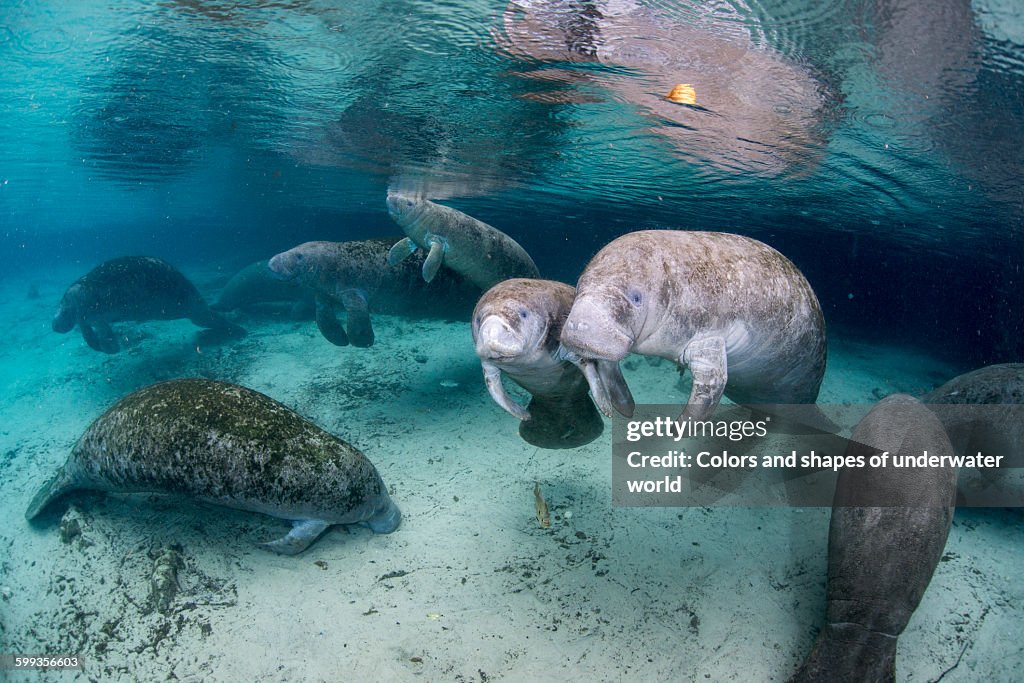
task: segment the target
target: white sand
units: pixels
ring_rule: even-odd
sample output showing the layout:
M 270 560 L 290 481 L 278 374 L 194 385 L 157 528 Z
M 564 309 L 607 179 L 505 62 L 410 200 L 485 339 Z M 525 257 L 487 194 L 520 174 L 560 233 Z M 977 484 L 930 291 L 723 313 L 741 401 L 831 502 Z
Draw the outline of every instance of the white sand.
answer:
M 465 324 L 376 317 L 377 342 L 371 349 L 336 348 L 321 338 L 312 324 L 239 315 L 250 334 L 245 340 L 197 353 L 188 321 L 122 324 L 132 343 L 115 357 L 89 350 L 77 331 L 62 337 L 48 327 L 61 294 L 76 272 L 38 279 L 41 298 L 27 301 L 28 279 L 3 282 L 2 316 L 9 331 L 0 366 L 3 423 L 0 427 L 0 506 L 5 522 L 0 529 L 0 652 L 85 655 L 84 672 L 59 674 L 61 680 L 145 681 L 568 680 L 783 681 L 798 667 L 823 621 L 828 509 L 615 509 L 610 502 L 611 424 L 599 440 L 575 451 L 539 451 L 518 438 L 516 421 L 489 401 Z M 191 376 L 225 379 L 265 392 L 360 448 L 376 465 L 405 515 L 401 529 L 388 536 L 335 527 L 299 557 L 278 557 L 257 546 L 287 531 L 284 521 L 157 496 L 88 496 L 74 502 L 85 524 L 81 537 L 63 544 L 56 523 L 31 528 L 22 515 L 32 495 L 63 460 L 81 431 L 117 398 L 153 381 Z M 1021 643 L 1024 551 L 1019 511 L 958 511 L 944 560 L 899 646 L 898 678 L 904 681 L 989 681 L 1017 680 L 1024 663 Z M 822 402 L 872 402 L 872 390 L 921 393 L 959 371 L 918 351 L 832 339 Z M 686 390 L 672 367 L 634 358 L 625 370 L 639 402 L 684 402 Z M 172 546 L 183 556 L 178 592 L 167 614 L 149 609 L 149 591 L 155 556 Z M 539 481 L 553 511 L 551 529 L 541 529 L 534 517 L 533 481 Z M 39 673 L 9 673 L 11 680 L 40 680 Z

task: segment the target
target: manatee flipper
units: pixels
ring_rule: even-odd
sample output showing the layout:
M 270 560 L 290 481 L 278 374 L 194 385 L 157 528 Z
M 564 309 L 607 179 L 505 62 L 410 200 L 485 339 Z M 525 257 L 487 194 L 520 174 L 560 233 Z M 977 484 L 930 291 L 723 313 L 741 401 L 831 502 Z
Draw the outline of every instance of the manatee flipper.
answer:
M 390 249 L 387 256 L 387 262 L 393 266 L 399 263 L 416 251 L 418 247 L 414 241 L 409 237 L 405 237 L 393 245 Z
M 287 555 L 294 555 L 303 551 L 319 537 L 330 525 L 327 521 L 313 519 L 294 521 L 292 529 L 283 537 L 260 545 L 277 553 Z
M 494 401 L 513 416 L 521 420 L 529 420 L 531 415 L 527 410 L 513 400 L 507 393 L 501 379 L 501 370 L 493 364 L 488 362 L 481 362 L 485 383 L 489 393 Z
M 422 272 L 424 280 L 429 283 L 433 280 L 444 261 L 444 255 L 447 250 L 447 244 L 443 239 L 436 236 L 431 236 L 428 240 L 430 245 L 429 252 L 422 266 Z
M 603 433 L 604 423 L 591 398 L 584 392 L 574 397 L 566 397 L 555 399 L 535 395 L 531 400 L 528 407 L 530 418 L 520 423 L 519 434 L 524 440 L 532 445 L 549 449 L 562 449 L 575 448 L 591 442 Z
M 728 379 L 725 341 L 721 336 L 696 337 L 687 344 L 679 360 L 683 364 L 689 367 L 693 380 L 692 387 L 687 406 L 680 419 L 688 419 L 703 420 L 710 416 L 721 400 Z
M 376 534 L 387 534 L 392 532 L 397 529 L 401 522 L 402 516 L 399 508 L 394 502 L 389 500 L 387 507 L 379 511 L 372 517 L 362 523 L 369 528 Z
M 73 478 L 68 473 L 66 467 L 61 467 L 57 472 L 34 496 L 25 512 L 25 518 L 30 522 L 34 520 L 53 502 L 67 493 L 80 488 Z
M 343 291 L 341 300 L 347 314 L 346 329 L 349 342 L 354 346 L 363 348 L 371 346 L 374 341 L 374 334 L 369 314 L 367 297 L 364 291 L 354 289 Z
M 338 346 L 347 346 L 349 342 L 346 332 L 337 319 L 335 312 L 333 303 L 324 297 L 319 295 L 316 298 L 316 324 L 322 335 L 331 343 Z
M 83 338 L 89 346 L 95 350 L 109 354 L 114 354 L 119 352 L 119 344 L 115 334 L 109 325 L 105 323 L 96 323 L 96 327 L 82 318 L 78 323 Z
M 596 360 L 597 371 L 608 394 L 611 402 L 615 409 L 622 415 L 626 417 L 632 417 L 635 409 L 635 403 L 630 390 L 623 376 L 618 362 Z
M 595 361 L 581 358 L 575 354 L 566 351 L 562 353 L 564 357 L 575 365 L 583 374 L 588 383 L 593 401 L 601 412 L 609 418 L 613 417 L 614 408 L 613 404 Z

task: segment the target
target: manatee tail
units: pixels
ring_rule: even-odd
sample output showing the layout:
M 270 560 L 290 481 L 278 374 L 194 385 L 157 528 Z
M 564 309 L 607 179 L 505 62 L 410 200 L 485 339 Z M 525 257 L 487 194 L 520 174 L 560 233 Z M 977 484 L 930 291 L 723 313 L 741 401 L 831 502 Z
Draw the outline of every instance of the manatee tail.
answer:
M 520 422 L 519 434 L 529 444 L 548 449 L 564 449 L 575 448 L 589 443 L 601 435 L 604 425 L 602 418 L 583 385 L 583 391 L 575 395 L 552 400 L 542 396 L 534 396 L 528 407 L 530 419 Z
M 61 497 L 66 493 L 77 488 L 70 480 L 63 466 L 58 471 L 47 483 L 43 485 L 33 498 L 25 513 L 26 520 L 32 521 L 38 517 L 52 502 Z

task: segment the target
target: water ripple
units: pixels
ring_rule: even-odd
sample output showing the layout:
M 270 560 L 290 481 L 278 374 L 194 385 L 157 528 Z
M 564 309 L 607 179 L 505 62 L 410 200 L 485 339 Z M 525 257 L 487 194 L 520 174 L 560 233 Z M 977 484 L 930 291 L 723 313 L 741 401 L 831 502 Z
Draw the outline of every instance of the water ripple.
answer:
M 72 45 L 74 41 L 65 30 L 58 27 L 47 27 L 27 32 L 22 35 L 18 41 L 22 50 L 31 54 L 44 55 L 57 54 L 67 51 Z

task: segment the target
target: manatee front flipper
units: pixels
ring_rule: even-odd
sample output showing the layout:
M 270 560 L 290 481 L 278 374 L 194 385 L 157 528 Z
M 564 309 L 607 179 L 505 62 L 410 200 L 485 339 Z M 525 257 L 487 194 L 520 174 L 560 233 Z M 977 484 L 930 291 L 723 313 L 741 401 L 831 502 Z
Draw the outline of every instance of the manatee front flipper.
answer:
M 368 302 L 366 294 L 360 290 L 352 289 L 343 292 L 341 298 L 342 302 L 347 314 L 346 326 L 348 339 L 353 346 L 366 348 L 374 343 L 374 335 L 368 309 Z
M 515 417 L 521 420 L 529 420 L 531 415 L 527 410 L 513 400 L 507 393 L 502 382 L 500 369 L 492 363 L 481 362 L 486 386 L 493 400 L 500 406 Z
M 83 338 L 89 346 L 95 350 L 109 354 L 114 354 L 119 352 L 119 344 L 115 334 L 109 325 L 105 323 L 97 323 L 95 328 L 89 323 L 81 318 L 78 323 Z
M 708 418 L 721 401 L 727 381 L 727 364 L 724 338 L 719 336 L 695 338 L 686 345 L 679 361 L 690 368 L 693 381 L 688 403 L 680 419 L 684 420 L 688 418 L 699 420 Z
M 428 235 L 427 240 L 429 247 L 429 251 L 422 267 L 422 274 L 425 281 L 429 283 L 433 280 L 444 261 L 444 256 L 448 248 L 447 242 L 444 238 L 434 235 Z
M 416 251 L 418 247 L 411 238 L 407 237 L 400 240 L 390 248 L 387 257 L 387 262 L 393 266 L 399 263 Z
M 349 342 L 346 332 L 342 327 L 336 316 L 333 303 L 323 297 L 318 295 L 316 298 L 316 323 L 322 335 L 331 343 L 338 346 L 347 346 Z
M 308 520 L 297 520 L 293 522 L 293 527 L 287 535 L 279 539 L 261 544 L 264 547 L 277 553 L 287 555 L 294 555 L 303 551 L 311 544 L 331 525 L 327 521 L 310 519 Z
M 597 371 L 615 409 L 622 415 L 626 417 L 632 417 L 635 409 L 635 403 L 630 390 L 623 376 L 618 362 L 600 360 L 595 362 Z
M 549 449 L 563 449 L 579 447 L 592 441 L 603 433 L 604 423 L 591 398 L 584 391 L 577 395 L 555 399 L 535 395 L 531 400 L 528 407 L 530 418 L 520 423 L 519 434 L 524 440 L 532 445 Z

